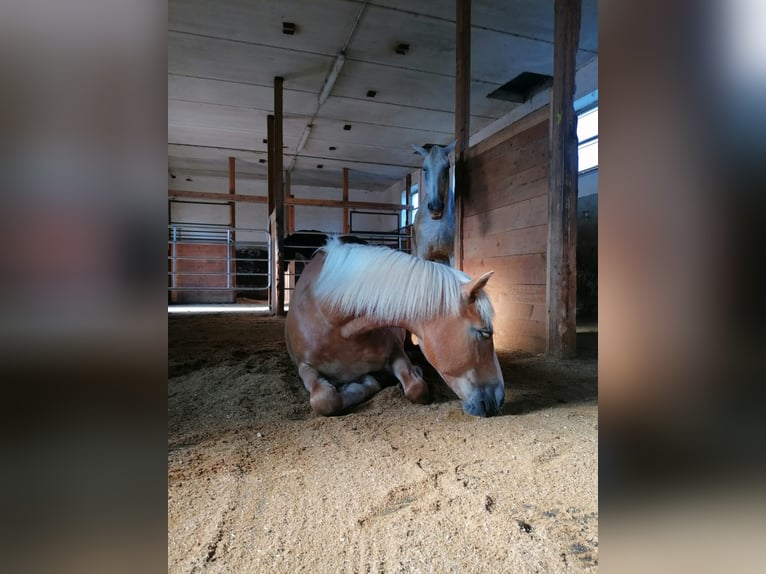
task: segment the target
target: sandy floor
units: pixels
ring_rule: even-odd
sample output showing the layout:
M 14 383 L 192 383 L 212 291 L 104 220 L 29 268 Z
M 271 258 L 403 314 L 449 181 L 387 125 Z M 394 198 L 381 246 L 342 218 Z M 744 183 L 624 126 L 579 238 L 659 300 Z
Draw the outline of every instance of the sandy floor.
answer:
M 499 354 L 506 382 L 505 416 L 481 420 L 463 414 L 459 401 L 431 370 L 423 369 L 437 399 L 427 406 L 409 404 L 395 385 L 387 388 L 354 412 L 343 417 L 323 418 L 311 413 L 306 393 L 285 350 L 282 319 L 250 316 L 174 316 L 169 319 L 168 448 L 168 572 L 346 572 L 350 573 L 395 572 L 580 572 L 598 569 L 597 458 L 598 433 L 595 335 L 582 336 L 584 357 L 573 361 L 557 361 L 518 354 Z

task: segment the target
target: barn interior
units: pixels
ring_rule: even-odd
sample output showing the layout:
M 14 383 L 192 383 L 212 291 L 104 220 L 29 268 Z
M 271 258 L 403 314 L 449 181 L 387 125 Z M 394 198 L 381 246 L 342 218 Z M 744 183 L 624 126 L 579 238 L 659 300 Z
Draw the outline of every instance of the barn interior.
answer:
M 168 7 L 168 257 L 169 366 L 168 401 L 168 571 L 373 572 L 595 571 L 598 567 L 597 448 L 598 227 L 598 8 L 596 0 L 373 0 L 170 0 Z M 413 214 L 422 204 L 422 158 L 411 146 L 446 145 L 458 139 L 452 175 L 460 198 L 456 266 L 472 276 L 495 271 L 487 289 L 496 311 L 495 345 L 507 387 L 503 416 L 479 420 L 462 413 L 459 400 L 414 349 L 435 395 L 432 405 L 409 404 L 393 382 L 369 402 L 339 418 L 317 417 L 285 349 L 283 329 L 301 255 L 286 254 L 284 240 L 300 231 L 314 237 L 346 233 L 409 252 Z M 562 112 L 575 128 L 557 148 Z

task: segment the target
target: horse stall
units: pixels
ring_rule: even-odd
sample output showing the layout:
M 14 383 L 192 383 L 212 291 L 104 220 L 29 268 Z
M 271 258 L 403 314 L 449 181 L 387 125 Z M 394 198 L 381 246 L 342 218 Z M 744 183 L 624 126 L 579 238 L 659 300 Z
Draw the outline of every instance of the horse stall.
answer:
M 579 336 L 574 357 L 549 354 L 551 121 L 556 112 L 548 88 L 519 102 L 491 100 L 486 93 L 501 88 L 506 79 L 473 81 L 469 129 L 454 122 L 465 102 L 457 102 L 454 11 L 445 19 L 436 3 L 414 3 L 404 11 L 387 3 L 266 1 L 256 18 L 243 3 L 193 0 L 169 4 L 169 198 L 222 203 L 233 207 L 213 217 L 184 217 L 180 207 L 171 213 L 168 292 L 178 300 L 179 246 L 173 259 L 172 226 L 219 223 L 231 234 L 232 247 L 212 259 L 227 258 L 235 281 L 220 287 L 238 302 L 255 297 L 242 290 L 249 273 L 269 308 L 242 313 L 235 304 L 186 314 L 168 306 L 168 572 L 382 573 L 397 572 L 595 572 L 598 568 L 598 424 L 596 331 Z M 454 206 L 431 206 L 454 217 L 456 252 L 439 263 L 415 257 L 414 214 L 428 209 L 422 165 L 433 146 L 446 148 L 462 183 Z M 486 16 L 473 31 L 476 55 L 529 52 L 552 69 L 553 15 L 533 3 L 508 3 L 538 13 L 526 19 Z M 585 64 L 597 54 L 595 8 L 590 6 L 583 29 L 589 49 L 578 57 L 578 86 L 598 86 Z M 539 46 L 528 43 L 532 32 L 490 33 L 488 25 L 505 21 L 549 22 Z M 587 213 L 587 256 L 595 258 L 596 193 L 578 211 Z M 329 235 L 353 236 L 371 245 L 334 246 L 314 257 Z M 384 292 L 387 316 L 368 301 Z M 442 308 L 450 307 L 449 325 L 442 330 Z M 428 110 L 421 92 L 440 99 Z M 322 52 L 312 41 L 333 36 Z M 441 291 L 435 289 L 436 277 L 449 277 Z M 476 72 L 503 67 L 495 60 Z M 416 346 L 403 329 L 421 337 Z M 331 278 L 320 275 L 328 260 Z
M 469 186 L 464 202 L 463 239 L 463 269 L 471 276 L 493 270 L 492 292 L 498 318 L 495 328 L 495 340 L 498 347 L 523 350 L 535 354 L 544 352 L 546 348 L 547 309 L 546 304 L 546 258 L 548 239 L 549 107 L 545 106 L 469 149 L 466 155 Z

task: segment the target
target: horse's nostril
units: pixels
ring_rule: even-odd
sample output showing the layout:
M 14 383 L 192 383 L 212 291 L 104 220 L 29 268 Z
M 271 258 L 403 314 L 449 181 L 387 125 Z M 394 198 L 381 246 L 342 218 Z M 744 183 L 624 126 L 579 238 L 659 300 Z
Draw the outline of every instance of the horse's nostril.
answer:
M 489 385 L 481 388 L 477 388 L 465 402 L 463 407 L 465 412 L 473 416 L 486 417 L 496 416 L 502 414 L 502 407 L 504 400 L 504 386 L 500 384 L 493 387 Z

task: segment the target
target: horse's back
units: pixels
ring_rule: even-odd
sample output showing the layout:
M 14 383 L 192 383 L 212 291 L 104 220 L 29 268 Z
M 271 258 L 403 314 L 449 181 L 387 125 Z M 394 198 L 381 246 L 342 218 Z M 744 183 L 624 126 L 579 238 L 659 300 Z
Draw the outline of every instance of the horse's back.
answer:
M 383 369 L 397 341 L 403 339 L 403 334 L 397 329 L 380 329 L 348 338 L 342 336 L 341 329 L 346 319 L 336 316 L 330 308 L 326 308 L 314 295 L 314 287 L 323 267 L 325 259 L 325 251 L 319 251 L 308 264 L 293 294 L 285 326 L 285 335 L 288 352 L 296 365 L 305 362 L 311 364 L 320 372 L 336 381 L 353 380 L 364 374 Z

